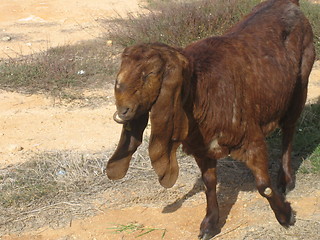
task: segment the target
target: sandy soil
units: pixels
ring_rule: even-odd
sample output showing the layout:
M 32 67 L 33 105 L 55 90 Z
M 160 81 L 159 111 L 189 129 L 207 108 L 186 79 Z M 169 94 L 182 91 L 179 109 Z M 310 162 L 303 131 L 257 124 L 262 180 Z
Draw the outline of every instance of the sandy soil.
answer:
M 5 166 L 27 160 L 30 152 L 39 152 L 49 150 L 72 150 L 94 152 L 115 147 L 120 133 L 120 126 L 112 121 L 112 115 L 115 109 L 113 102 L 112 89 L 85 93 L 89 96 L 102 96 L 109 100 L 94 107 L 76 107 L 65 104 L 44 95 L 28 95 L 0 91 L 0 168 Z M 120 1 L 106 0 L 102 1 L 94 0 L 71 1 L 53 0 L 49 1 L 43 0 L 2 0 L 0 7 L 0 57 L 15 56 L 45 49 L 49 46 L 55 46 L 95 38 L 101 34 L 101 30 L 97 20 L 101 17 L 114 16 L 115 10 L 121 13 L 138 10 L 138 0 L 126 0 Z M 112 209 L 104 209 L 102 214 L 86 219 L 72 221 L 69 226 L 61 229 L 54 229 L 46 228 L 18 235 L 0 236 L 2 240 L 43 239 L 61 240 L 76 239 L 135 239 L 136 234 L 114 234 L 109 228 L 118 223 L 123 224 L 134 222 L 167 230 L 166 234 L 164 239 L 196 239 L 200 223 L 205 211 L 205 198 L 203 192 L 197 194 L 192 201 L 187 201 L 178 209 L 169 213 L 163 213 L 163 206 L 148 207 L 134 204 L 130 208 Z M 277 235 L 271 235 L 281 233 L 282 239 L 300 239 L 305 236 L 310 239 L 318 239 L 301 231 L 304 227 L 303 223 L 320 223 L 320 193 L 319 188 L 313 188 L 308 191 L 300 191 L 306 187 L 304 180 L 298 185 L 294 192 L 289 194 L 289 198 L 298 216 L 297 228 L 301 233 L 296 233 L 295 228 L 288 230 L 281 228 L 276 222 L 273 215 L 266 202 L 255 191 L 251 192 L 244 191 L 239 193 L 235 202 L 229 204 L 230 210 L 229 214 L 225 217 L 226 221 L 219 239 L 261 239 L 259 235 L 255 238 L 254 231 L 263 231 L 268 234 L 262 239 L 277 239 Z M 320 62 L 317 62 L 310 78 L 308 101 L 312 101 L 320 97 Z M 157 230 L 139 239 L 161 239 L 162 231 Z M 222 211 L 228 204 L 228 200 L 221 204 Z M 319 186 L 317 181 L 314 185 Z
M 72 150 L 87 151 L 91 152 L 98 151 L 114 146 L 119 137 L 121 126 L 113 122 L 112 114 L 115 110 L 112 97 L 112 89 L 104 91 L 94 92 L 92 91 L 86 95 L 90 95 L 110 97 L 110 100 L 96 108 L 89 107 L 81 108 L 65 105 L 43 95 L 26 95 L 1 91 L 0 96 L 1 105 L 0 108 L 0 156 L 1 159 L 0 166 L 16 163 L 23 161 L 25 153 L 30 151 L 35 152 L 47 150 Z
M 93 39 L 99 37 L 104 29 L 99 24 L 99 20 L 108 17 L 113 17 L 118 14 L 123 15 L 129 12 L 133 12 L 139 9 L 138 4 L 142 1 L 136 0 L 105 0 L 101 1 L 95 0 L 90 1 L 88 0 L 81 1 L 77 0 L 71 0 L 67 1 L 61 0 L 31 0 L 27 1 L 19 0 L 1 0 L 0 11 L 0 57 L 12 57 L 35 52 L 59 45 L 72 44 L 82 40 Z

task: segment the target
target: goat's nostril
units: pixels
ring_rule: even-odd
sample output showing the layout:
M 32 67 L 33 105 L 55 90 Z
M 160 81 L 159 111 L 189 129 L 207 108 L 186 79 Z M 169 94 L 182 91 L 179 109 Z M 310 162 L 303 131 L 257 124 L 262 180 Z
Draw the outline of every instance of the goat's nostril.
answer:
M 118 114 L 121 116 L 125 116 L 129 111 L 129 108 L 123 108 L 118 110 Z
M 129 112 L 129 108 L 127 108 L 123 110 L 122 114 L 125 115 Z
M 118 111 L 118 113 L 120 117 L 124 117 L 130 112 L 130 108 L 124 107 L 123 108 L 119 108 Z
M 117 107 L 117 119 L 114 120 L 117 122 L 122 121 L 118 119 L 122 119 L 124 121 L 128 121 L 132 119 L 134 117 L 135 113 L 134 108 L 126 107 Z

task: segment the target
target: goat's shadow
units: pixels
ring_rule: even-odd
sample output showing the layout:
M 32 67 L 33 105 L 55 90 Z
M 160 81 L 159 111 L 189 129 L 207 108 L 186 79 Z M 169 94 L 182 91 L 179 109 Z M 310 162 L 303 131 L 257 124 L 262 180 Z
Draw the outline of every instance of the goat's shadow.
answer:
M 217 193 L 219 205 L 219 212 L 220 216 L 218 229 L 221 229 L 224 225 L 233 206 L 236 202 L 240 191 L 257 191 L 253 175 L 250 170 L 246 168 L 245 164 L 231 159 L 218 160 L 217 172 L 219 185 Z M 320 97 L 317 102 L 318 103 L 306 105 L 305 109 L 298 124 L 297 123 L 296 135 L 294 139 L 294 150 L 292 153 L 292 162 L 294 177 L 296 175 L 304 159 L 308 158 L 320 144 L 320 130 L 317 124 L 313 125 L 312 122 L 320 122 Z M 274 132 L 267 140 L 269 147 L 269 171 L 274 187 L 277 177 L 281 155 L 281 139 L 282 135 L 278 132 Z M 179 209 L 187 199 L 204 190 L 204 187 L 201 178 L 198 178 L 194 184 L 192 189 L 182 197 L 164 207 L 162 213 L 170 213 Z M 302 140 L 304 144 L 300 144 Z
M 249 169 L 247 169 L 243 163 L 227 158 L 218 161 L 217 171 L 218 179 L 218 187 L 217 193 L 219 205 L 219 224 L 218 228 L 221 229 L 224 225 L 233 206 L 237 200 L 240 191 L 252 191 L 256 189 L 255 186 L 254 179 Z M 164 207 L 162 211 L 164 213 L 171 213 L 179 209 L 188 198 L 190 198 L 196 194 L 205 190 L 205 188 L 201 178 L 197 178 L 191 190 L 183 196 L 177 199 L 172 203 Z
M 204 190 L 204 185 L 201 178 L 198 178 L 194 184 L 192 189 L 187 193 L 183 196 L 177 199 L 172 203 L 164 207 L 163 211 L 161 212 L 166 213 L 170 213 L 174 212 L 180 208 L 187 199 Z

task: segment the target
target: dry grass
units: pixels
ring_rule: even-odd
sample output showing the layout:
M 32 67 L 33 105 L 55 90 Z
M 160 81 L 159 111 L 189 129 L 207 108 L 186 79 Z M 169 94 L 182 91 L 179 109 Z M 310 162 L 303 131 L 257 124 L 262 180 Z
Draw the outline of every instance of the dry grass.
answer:
M 175 46 L 183 47 L 192 42 L 209 36 L 220 35 L 235 23 L 240 20 L 240 18 L 251 10 L 253 6 L 260 2 L 259 0 L 231 0 L 227 1 L 221 0 L 205 0 L 183 1 L 174 1 L 172 0 L 166 1 L 154 0 L 152 4 L 146 7 L 142 13 L 134 14 L 130 14 L 125 18 L 120 17 L 112 21 L 112 25 L 110 25 L 110 20 L 106 20 L 106 24 L 111 26 L 111 30 L 107 33 L 114 41 L 124 46 L 128 46 L 134 44 L 146 42 L 160 42 Z
M 251 11 L 253 7 L 260 3 L 260 0 L 190 0 L 180 1 L 168 0 L 164 1 L 160 0 L 152 0 L 142 13 L 134 14 L 129 13 L 126 18 L 120 17 L 111 21 L 109 19 L 105 20 L 105 24 L 108 28 L 107 35 L 117 43 L 123 46 L 128 46 L 134 44 L 148 42 L 162 42 L 174 46 L 184 47 L 194 41 L 212 36 L 220 35 Z M 314 41 L 317 53 L 318 60 L 320 56 L 320 5 L 304 0 L 300 1 L 301 8 L 309 20 L 313 28 L 314 34 Z
M 100 156 L 85 155 L 81 153 L 61 152 L 48 152 L 36 155 L 27 162 L 0 170 L 0 232 L 19 231 L 20 229 L 37 228 L 43 225 L 60 226 L 78 216 L 84 216 L 92 214 L 97 211 L 92 201 L 96 201 L 97 196 L 91 197 L 98 194 L 111 187 L 103 173 L 104 157 Z
M 104 87 L 106 83 L 113 83 L 115 75 L 119 65 L 119 57 L 120 49 L 115 46 L 107 46 L 106 41 L 102 39 L 89 41 L 71 46 L 68 45 L 54 48 L 27 56 L 23 56 L 17 59 L 0 59 L 0 88 L 12 91 L 21 91 L 30 93 L 41 92 L 50 93 L 55 96 L 70 97 L 65 89 L 80 89 L 87 88 Z
M 135 155 L 128 174 L 124 179 L 117 181 L 110 181 L 103 172 L 106 160 L 111 156 L 111 152 L 91 153 L 69 152 L 47 152 L 36 154 L 27 162 L 0 170 L 0 232 L 5 234 L 35 229 L 48 225 L 54 228 L 68 225 L 73 219 L 92 215 L 105 208 L 125 206 L 138 203 L 152 204 L 159 203 L 159 201 L 174 198 L 187 191 L 189 185 L 169 193 L 160 187 L 147 155 L 147 140 Z M 181 167 L 186 169 L 190 178 L 190 173 L 197 178 L 198 170 L 193 163 L 193 159 L 188 159 Z M 132 197 L 132 190 L 138 194 Z M 183 159 L 187 159 L 186 155 Z

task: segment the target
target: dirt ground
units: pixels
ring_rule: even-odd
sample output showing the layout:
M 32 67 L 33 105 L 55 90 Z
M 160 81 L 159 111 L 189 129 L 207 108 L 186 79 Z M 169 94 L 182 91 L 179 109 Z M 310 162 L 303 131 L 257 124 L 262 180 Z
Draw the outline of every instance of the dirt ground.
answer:
M 105 29 L 99 24 L 99 20 L 108 17 L 114 17 L 118 14 L 122 15 L 128 12 L 138 11 L 140 0 L 109 0 L 99 1 L 95 0 L 91 1 L 87 0 L 82 1 L 74 0 L 67 1 L 61 0 L 31 0 L 27 1 L 19 0 L 1 0 L 0 11 L 0 57 L 13 57 L 25 54 L 29 54 L 41 50 L 45 50 L 51 47 L 68 44 L 72 44 L 83 40 L 94 39 L 100 36 Z
M 72 150 L 92 153 L 106 149 L 114 149 L 118 140 L 121 127 L 112 120 L 112 115 L 115 110 L 112 89 L 104 89 L 85 93 L 88 98 L 101 96 L 107 100 L 93 107 L 74 107 L 45 95 L 29 95 L 0 91 L 0 168 L 27 160 L 30 153 L 54 150 Z M 29 232 L 0 236 L 4 240 L 25 240 L 37 239 L 41 240 L 102 239 L 136 239 L 137 233 L 123 233 L 115 234 L 110 228 L 116 224 L 125 224 L 135 222 L 158 229 L 137 239 L 161 239 L 162 229 L 166 229 L 165 239 L 196 239 L 200 223 L 205 213 L 205 197 L 203 191 L 198 190 L 188 195 L 196 184 L 197 178 L 190 179 L 186 172 L 182 172 L 177 184 L 173 189 L 165 190 L 169 198 L 156 200 L 157 195 L 153 196 L 153 204 L 139 203 L 128 200 L 144 193 L 132 191 L 128 194 L 111 191 L 105 194 L 106 199 L 123 198 L 120 202 L 128 201 L 128 203 L 110 208 L 101 209 L 101 213 L 85 219 L 70 220 L 70 225 L 57 229 L 47 227 Z M 0 57 L 12 57 L 45 49 L 49 47 L 73 43 L 98 37 L 103 32 L 97 21 L 102 17 L 115 16 L 115 11 L 123 14 L 127 11 L 138 11 L 139 0 L 99 0 L 66 1 L 58 0 L 2 0 L 0 7 Z M 289 229 L 282 228 L 276 221 L 266 201 L 261 198 L 250 182 L 244 186 L 238 185 L 238 189 L 229 189 L 220 195 L 220 209 L 226 224 L 222 224 L 222 231 L 216 239 L 317 239 L 320 235 L 320 179 L 312 179 L 313 183 L 310 185 L 308 177 L 298 176 L 296 188 L 287 196 L 297 214 L 297 224 Z M 308 102 L 320 97 L 320 62 L 316 62 L 310 80 Z M 176 191 L 182 187 L 186 192 L 177 196 Z

